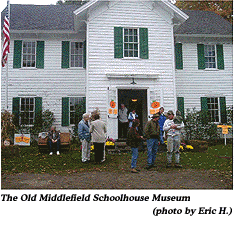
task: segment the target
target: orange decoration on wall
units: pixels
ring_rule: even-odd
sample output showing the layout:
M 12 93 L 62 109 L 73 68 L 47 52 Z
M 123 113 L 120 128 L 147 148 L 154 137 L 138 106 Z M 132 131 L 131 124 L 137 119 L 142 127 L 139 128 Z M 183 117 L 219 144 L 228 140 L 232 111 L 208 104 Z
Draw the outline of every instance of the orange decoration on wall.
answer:
M 155 109 L 155 108 L 159 108 L 160 107 L 160 103 L 158 101 L 154 101 L 151 105 L 151 107 Z
M 113 108 L 117 107 L 116 106 L 116 103 L 112 100 L 110 103 L 110 107 Z

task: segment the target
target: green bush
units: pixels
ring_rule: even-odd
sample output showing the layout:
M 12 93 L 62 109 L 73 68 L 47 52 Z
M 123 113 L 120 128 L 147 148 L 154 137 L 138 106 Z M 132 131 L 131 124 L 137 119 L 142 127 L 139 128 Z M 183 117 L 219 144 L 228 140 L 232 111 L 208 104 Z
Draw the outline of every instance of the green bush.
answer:
M 185 132 L 186 140 L 215 140 L 219 138 L 219 136 L 216 124 L 211 122 L 209 113 L 206 111 L 197 111 L 194 107 L 192 111 L 191 112 L 188 108 L 185 120 Z

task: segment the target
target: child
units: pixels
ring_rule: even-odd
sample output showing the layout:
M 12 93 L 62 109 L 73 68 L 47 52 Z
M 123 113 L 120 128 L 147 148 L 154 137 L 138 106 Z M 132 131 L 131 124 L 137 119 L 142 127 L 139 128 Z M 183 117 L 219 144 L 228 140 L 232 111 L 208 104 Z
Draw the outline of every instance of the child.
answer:
M 138 148 L 143 137 L 138 134 L 137 129 L 137 128 L 140 124 L 139 120 L 137 119 L 135 119 L 132 123 L 132 127 L 129 129 L 127 141 L 127 145 L 131 147 L 132 154 L 131 167 L 131 172 L 134 173 L 138 173 L 139 171 L 140 170 L 136 170 L 136 166 L 138 155 Z
M 172 166 L 172 157 L 173 151 L 175 154 L 175 167 L 179 168 L 183 168 L 182 167 L 180 164 L 180 154 L 179 150 L 180 146 L 180 139 L 181 129 L 184 128 L 184 124 L 182 118 L 176 117 L 174 123 L 174 115 L 173 111 L 169 110 L 167 114 L 168 118 L 165 122 L 163 128 L 167 133 L 167 168 Z

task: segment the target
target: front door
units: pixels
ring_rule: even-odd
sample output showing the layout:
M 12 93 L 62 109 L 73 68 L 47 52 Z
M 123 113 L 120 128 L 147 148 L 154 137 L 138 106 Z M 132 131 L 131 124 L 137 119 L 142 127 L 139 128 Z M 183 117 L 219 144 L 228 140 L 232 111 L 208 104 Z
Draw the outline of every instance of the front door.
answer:
M 135 110 L 139 120 L 140 120 L 140 131 L 144 131 L 143 130 L 148 120 L 148 116 L 147 97 L 147 90 L 145 89 L 119 89 L 118 92 L 118 108 L 120 108 L 121 104 L 124 104 L 125 106 L 128 110 L 128 114 L 134 110 Z M 119 139 L 121 135 L 120 133 L 119 133 L 118 134 Z M 118 129 L 118 133 L 119 132 L 121 128 L 119 128 Z M 118 128 L 121 125 L 119 124 L 118 124 Z

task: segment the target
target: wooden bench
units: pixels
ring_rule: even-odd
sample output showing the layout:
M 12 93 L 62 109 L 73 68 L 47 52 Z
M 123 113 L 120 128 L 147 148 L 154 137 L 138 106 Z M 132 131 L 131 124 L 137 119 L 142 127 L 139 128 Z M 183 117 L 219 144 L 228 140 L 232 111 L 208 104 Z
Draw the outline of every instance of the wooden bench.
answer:
M 60 133 L 60 147 L 61 145 L 60 149 L 63 148 L 69 148 L 71 142 L 70 133 Z M 42 149 L 48 149 L 47 140 L 48 142 L 48 133 L 46 132 L 42 132 L 44 133 L 39 134 L 38 140 L 38 144 L 39 150 Z

